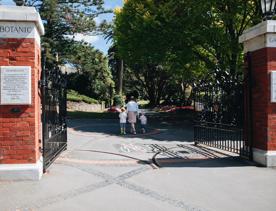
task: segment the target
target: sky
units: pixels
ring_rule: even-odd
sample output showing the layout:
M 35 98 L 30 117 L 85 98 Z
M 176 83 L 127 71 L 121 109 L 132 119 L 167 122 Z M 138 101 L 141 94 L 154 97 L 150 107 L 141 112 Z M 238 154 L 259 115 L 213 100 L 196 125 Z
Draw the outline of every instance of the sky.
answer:
M 85 36 L 81 34 L 78 34 L 74 36 L 76 40 L 83 40 L 89 43 L 97 49 L 101 50 L 104 54 L 107 54 L 108 49 L 111 44 L 111 43 L 104 40 L 103 36 Z M 123 0 L 105 0 L 105 7 L 108 9 L 112 9 L 112 10 L 116 7 L 122 7 L 123 4 Z M 100 22 L 104 19 L 108 20 L 106 21 L 111 21 L 113 17 L 113 14 L 105 14 L 107 15 L 102 15 L 99 17 L 97 17 L 96 22 Z M 0 2 L 4 5 L 14 5 L 14 2 L 11 0 L 3 0 Z

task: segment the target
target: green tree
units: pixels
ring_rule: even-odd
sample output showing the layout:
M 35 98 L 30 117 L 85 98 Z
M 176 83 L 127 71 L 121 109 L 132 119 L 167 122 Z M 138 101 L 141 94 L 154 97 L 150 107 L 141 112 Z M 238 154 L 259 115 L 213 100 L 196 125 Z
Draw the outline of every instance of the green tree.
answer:
M 124 77 L 124 72 L 125 66 L 123 60 L 119 58 L 119 57 L 116 45 L 112 45 L 109 49 L 108 51 L 108 55 L 109 65 L 111 68 L 112 73 L 115 84 L 115 88 L 116 94 L 121 95 L 122 95 L 123 91 L 123 85 L 125 81 L 123 75 Z
M 26 5 L 36 7 L 40 14 L 44 24 L 46 34 L 42 38 L 43 45 L 47 50 L 47 57 L 50 59 L 55 59 L 55 55 L 57 54 L 61 55 L 62 60 L 62 55 L 67 54 L 70 50 L 70 46 L 73 42 L 73 38 L 77 33 L 88 35 L 93 35 L 101 33 L 109 28 L 109 25 L 104 21 L 98 25 L 96 23 L 95 18 L 102 14 L 110 12 L 110 11 L 105 10 L 103 6 L 104 2 L 103 0 L 82 0 L 78 1 L 72 0 L 26 0 Z
M 192 38 L 189 43 L 193 47 L 193 51 L 201 60 L 205 61 L 208 65 L 214 69 L 218 68 L 222 71 L 227 71 L 232 75 L 234 75 L 240 71 L 243 63 L 242 50 L 242 46 L 238 41 L 239 36 L 241 36 L 245 29 L 261 21 L 261 16 L 258 1 L 247 1 L 239 0 L 235 1 L 227 0 L 220 1 L 216 0 L 206 1 L 200 0 L 198 3 L 201 7 L 194 5 L 194 2 L 190 1 L 187 7 L 191 16 L 196 17 L 190 21 L 193 33 Z M 175 26 L 180 27 L 180 22 Z M 179 20 L 184 19 L 180 15 Z M 177 37 L 182 38 L 179 34 Z M 195 23 L 199 23 L 196 26 Z
M 73 89 L 81 93 L 96 99 L 99 100 L 105 100 L 105 101 L 109 100 L 109 92 L 110 86 L 113 87 L 114 83 L 112 79 L 112 75 L 109 67 L 108 66 L 108 59 L 99 51 L 88 45 L 81 43 L 75 42 L 73 46 L 71 44 L 70 53 L 64 55 L 64 59 L 66 60 L 67 65 L 73 66 L 77 71 L 77 72 L 69 75 L 70 80 L 69 81 L 69 88 Z
M 242 46 L 238 43 L 238 39 L 245 29 L 253 25 L 260 20 L 260 12 L 257 0 L 247 1 L 239 0 L 235 1 L 229 0 L 212 0 L 208 1 L 202 0 L 196 1 L 192 0 L 180 1 L 169 0 L 167 1 L 145 0 L 128 0 L 120 11 L 118 11 L 116 16 L 114 33 L 119 52 L 122 57 L 130 66 L 138 65 L 142 66 L 136 75 L 142 73 L 144 82 L 146 77 L 142 70 L 149 66 L 162 66 L 164 71 L 168 77 L 162 80 L 172 81 L 172 78 L 187 82 L 191 79 L 195 79 L 199 76 L 203 77 L 201 73 L 206 73 L 213 75 L 212 79 L 222 81 L 225 76 L 224 72 L 234 78 L 240 74 L 243 61 L 242 52 Z M 148 68 L 144 72 L 155 72 L 152 68 Z M 218 74 L 213 74 L 219 70 Z M 201 74 L 196 74 L 198 70 Z
M 157 105 L 162 97 L 167 84 L 170 78 L 165 65 L 163 65 L 164 61 L 162 54 L 156 53 L 163 50 L 159 47 L 163 46 L 157 41 L 162 41 L 161 36 L 158 40 L 158 34 L 156 34 L 157 39 L 153 42 L 152 37 L 145 35 L 152 33 L 153 31 L 151 24 L 151 20 L 143 25 L 144 17 L 143 12 L 146 13 L 145 7 L 150 6 L 150 1 L 146 1 L 142 4 L 136 5 L 134 1 L 128 1 L 125 5 L 123 11 L 117 14 L 115 22 L 115 29 L 114 33 L 116 46 L 117 44 L 120 55 L 124 60 L 133 72 L 132 78 L 140 88 L 140 92 L 145 94 L 145 95 L 150 101 L 151 105 Z M 141 9 L 141 13 L 137 13 L 136 9 Z M 155 41 L 155 45 L 151 44 Z

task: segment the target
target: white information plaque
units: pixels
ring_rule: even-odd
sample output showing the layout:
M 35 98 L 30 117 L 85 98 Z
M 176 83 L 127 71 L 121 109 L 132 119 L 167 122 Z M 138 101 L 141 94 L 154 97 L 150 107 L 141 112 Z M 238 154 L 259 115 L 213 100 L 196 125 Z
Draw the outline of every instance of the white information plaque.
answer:
M 1 66 L 0 69 L 0 105 L 30 105 L 31 103 L 31 67 L 27 66 Z
M 276 101 L 276 71 L 272 71 L 271 74 L 271 102 L 275 103 Z

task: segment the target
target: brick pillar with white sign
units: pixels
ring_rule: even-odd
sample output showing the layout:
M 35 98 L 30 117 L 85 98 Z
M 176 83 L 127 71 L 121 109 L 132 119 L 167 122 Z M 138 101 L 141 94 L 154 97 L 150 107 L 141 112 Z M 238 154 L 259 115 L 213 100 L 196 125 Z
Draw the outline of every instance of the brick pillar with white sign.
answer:
M 41 178 L 43 170 L 41 152 L 41 111 L 40 92 L 38 84 L 41 73 L 41 57 L 40 36 L 44 34 L 44 28 L 40 16 L 33 7 L 0 6 L 0 180 L 37 180 Z
M 268 167 L 276 166 L 276 74 L 276 21 L 272 20 L 267 20 L 245 31 L 243 35 L 240 38 L 240 42 L 244 44 L 244 53 L 250 52 L 251 56 L 251 99 L 252 113 L 251 111 L 252 126 L 253 158 L 254 161 Z

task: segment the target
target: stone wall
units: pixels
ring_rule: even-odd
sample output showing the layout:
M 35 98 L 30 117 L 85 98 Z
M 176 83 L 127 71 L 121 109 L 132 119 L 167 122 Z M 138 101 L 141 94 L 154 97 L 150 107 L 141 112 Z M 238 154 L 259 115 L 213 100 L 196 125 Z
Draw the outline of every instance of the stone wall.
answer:
M 76 102 L 68 101 L 67 103 L 67 107 L 68 111 L 81 111 L 88 112 L 103 111 L 105 109 L 105 105 L 104 103 L 102 104 L 88 104 L 84 102 Z

